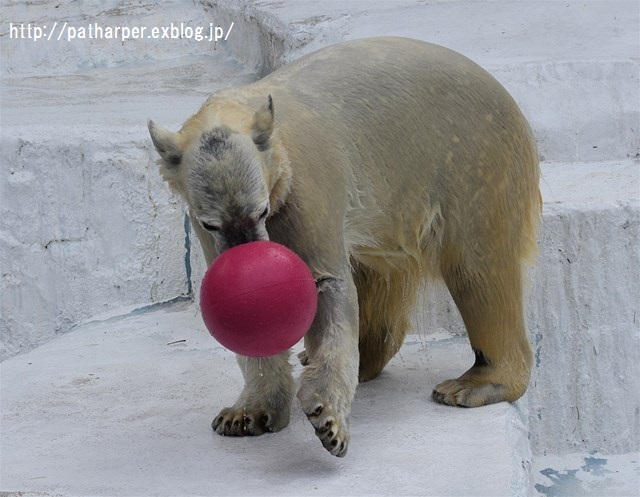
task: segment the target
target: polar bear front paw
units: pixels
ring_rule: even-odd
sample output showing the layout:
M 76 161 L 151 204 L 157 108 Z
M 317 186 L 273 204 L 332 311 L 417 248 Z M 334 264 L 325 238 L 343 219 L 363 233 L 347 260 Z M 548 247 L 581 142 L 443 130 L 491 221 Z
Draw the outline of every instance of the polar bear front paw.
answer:
M 234 407 L 223 409 L 214 419 L 212 423 L 212 428 L 217 433 L 224 436 L 257 436 L 269 432 L 278 432 L 289 424 L 289 410 L 283 411 L 279 411 L 272 409 L 252 409 L 234 406 Z
M 346 419 L 321 401 L 317 399 L 303 407 L 303 411 L 314 428 L 316 433 L 322 444 L 332 455 L 339 457 L 344 457 L 347 453 L 350 436 L 347 425 Z

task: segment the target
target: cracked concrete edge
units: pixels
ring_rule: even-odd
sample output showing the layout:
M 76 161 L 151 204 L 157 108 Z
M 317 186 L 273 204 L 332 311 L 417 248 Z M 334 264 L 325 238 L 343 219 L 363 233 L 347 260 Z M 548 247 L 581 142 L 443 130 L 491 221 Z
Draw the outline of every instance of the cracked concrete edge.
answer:
M 229 25 L 234 22 L 234 33 L 226 42 L 226 46 L 238 61 L 255 69 L 260 77 L 271 72 L 283 64 L 287 26 L 276 17 L 256 7 L 252 2 L 245 0 L 236 1 L 230 0 L 201 0 L 203 5 L 212 15 L 218 24 Z
M 226 46 L 239 61 L 255 69 L 257 74 L 262 77 L 313 48 L 319 48 L 327 43 L 321 42 L 328 38 L 336 41 L 345 37 L 346 33 L 339 32 L 336 28 L 325 25 L 321 27 L 304 21 L 289 25 L 276 15 L 261 7 L 251 0 L 201 0 L 202 4 L 213 16 L 217 24 L 229 25 L 234 22 L 234 35 L 226 41 Z M 327 29 L 330 33 L 327 37 Z

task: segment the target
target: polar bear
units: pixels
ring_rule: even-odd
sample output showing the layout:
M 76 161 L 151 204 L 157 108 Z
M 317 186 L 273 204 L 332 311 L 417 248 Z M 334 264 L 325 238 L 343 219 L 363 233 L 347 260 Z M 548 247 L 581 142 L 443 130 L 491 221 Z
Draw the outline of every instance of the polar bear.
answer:
M 246 242 L 269 239 L 290 247 L 304 259 L 318 282 L 318 310 L 300 356 L 304 367 L 296 397 L 323 445 L 332 455 L 345 456 L 349 443 L 348 418 L 357 383 L 376 378 L 403 343 L 420 284 L 426 278 L 442 278 L 462 315 L 476 362 L 460 377 L 442 382 L 433 389 L 432 399 L 443 404 L 471 407 L 518 399 L 527 389 L 532 360 L 523 313 L 523 264 L 534 254 L 541 204 L 537 150 L 531 129 L 513 99 L 491 75 L 464 56 L 443 47 L 410 39 L 386 37 L 345 42 L 314 52 L 249 85 L 217 92 L 175 133 L 147 122 L 164 180 L 184 198 L 208 265 L 225 249 Z M 238 358 L 246 383 L 236 403 L 216 416 L 211 426 L 218 434 L 242 436 L 279 431 L 288 424 L 295 387 L 288 352 L 266 359 Z

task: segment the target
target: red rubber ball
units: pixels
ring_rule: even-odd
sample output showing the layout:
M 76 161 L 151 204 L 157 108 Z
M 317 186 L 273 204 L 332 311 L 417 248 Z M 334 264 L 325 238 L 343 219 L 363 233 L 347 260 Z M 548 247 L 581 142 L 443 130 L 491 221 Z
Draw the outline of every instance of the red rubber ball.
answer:
M 226 348 L 241 355 L 253 357 L 268 357 L 289 349 L 303 337 L 311 326 L 317 307 L 317 291 L 314 279 L 309 269 L 299 256 L 285 246 L 269 241 L 258 241 L 239 245 L 225 251 L 215 259 L 206 272 L 201 285 L 200 306 L 204 323 L 213 337 Z

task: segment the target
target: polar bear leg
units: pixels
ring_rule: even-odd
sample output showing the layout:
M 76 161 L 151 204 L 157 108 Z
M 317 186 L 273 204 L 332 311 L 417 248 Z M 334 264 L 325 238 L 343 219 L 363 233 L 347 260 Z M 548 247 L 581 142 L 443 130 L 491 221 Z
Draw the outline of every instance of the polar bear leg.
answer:
M 326 275 L 318 285 L 319 289 L 318 309 L 314 323 L 305 337 L 305 353 L 302 358 L 305 367 L 301 377 L 301 384 L 297 396 L 303 411 L 307 416 L 323 446 L 333 455 L 342 457 L 346 455 L 350 438 L 348 420 L 357 384 L 358 342 L 358 318 L 356 289 L 347 267 L 333 276 Z
M 515 401 L 525 392 L 529 380 L 532 362 L 532 354 L 525 327 L 522 304 L 522 274 L 519 262 L 503 260 L 487 270 L 473 272 L 459 267 L 445 276 L 445 280 L 464 321 L 472 347 L 476 357 L 474 365 L 459 378 L 446 381 L 436 386 L 433 392 L 433 399 L 440 403 L 457 406 L 474 407 L 502 401 Z
M 245 386 L 236 403 L 231 407 L 223 409 L 213 420 L 212 427 L 218 434 L 228 436 L 243 436 L 260 435 L 266 432 L 277 432 L 288 425 L 290 418 L 290 407 L 295 391 L 295 382 L 292 375 L 292 367 L 289 362 L 289 350 L 276 356 L 264 358 L 253 358 L 242 356 L 237 356 L 237 361 L 243 373 L 245 380 Z
M 412 267 L 408 260 L 393 267 L 381 267 L 381 262 L 374 265 L 378 270 L 370 266 L 353 261 L 354 280 L 358 289 L 360 329 L 359 348 L 359 382 L 365 382 L 377 377 L 402 346 L 405 336 L 411 325 L 409 316 L 415 305 L 420 275 L 419 269 Z

